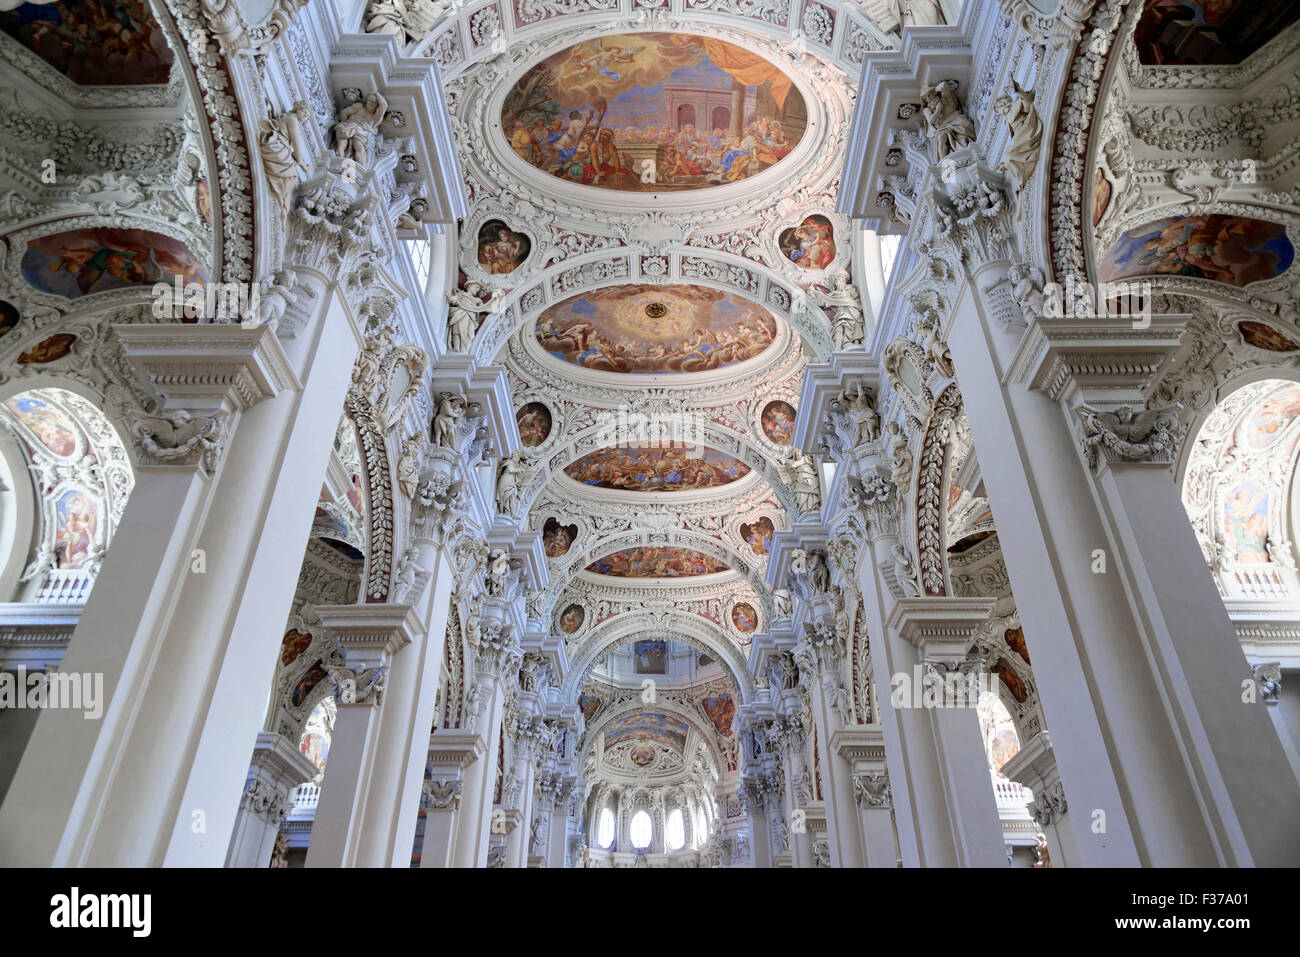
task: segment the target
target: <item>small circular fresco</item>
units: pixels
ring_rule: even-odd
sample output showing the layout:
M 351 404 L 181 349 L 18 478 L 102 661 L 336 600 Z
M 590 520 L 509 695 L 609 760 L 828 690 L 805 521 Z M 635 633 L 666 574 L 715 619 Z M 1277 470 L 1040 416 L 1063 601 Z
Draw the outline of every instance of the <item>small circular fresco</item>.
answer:
M 552 517 L 546 520 L 543 529 L 543 547 L 548 558 L 557 558 L 567 554 L 576 538 L 578 530 L 576 524 L 562 525 L 556 518 Z
M 521 407 L 515 414 L 522 444 L 526 447 L 537 447 L 544 443 L 551 433 L 553 422 L 549 409 L 541 402 L 530 402 Z
M 789 75 L 754 51 L 711 37 L 673 33 L 637 33 L 593 38 L 558 52 L 530 68 L 508 93 L 502 105 L 501 130 L 511 149 L 528 164 L 556 178 L 595 188 L 641 193 L 659 193 L 698 190 L 743 181 L 781 162 L 803 137 L 808 121 L 806 103 Z
M 782 231 L 778 238 L 778 244 L 783 256 L 795 265 L 807 271 L 820 271 L 830 266 L 836 257 L 836 251 L 833 225 L 825 215 L 814 214 L 806 217 L 798 224 Z
M 788 445 L 792 442 L 796 416 L 796 409 L 786 401 L 774 400 L 766 405 L 762 410 L 760 423 L 763 431 L 769 440 L 778 445 Z

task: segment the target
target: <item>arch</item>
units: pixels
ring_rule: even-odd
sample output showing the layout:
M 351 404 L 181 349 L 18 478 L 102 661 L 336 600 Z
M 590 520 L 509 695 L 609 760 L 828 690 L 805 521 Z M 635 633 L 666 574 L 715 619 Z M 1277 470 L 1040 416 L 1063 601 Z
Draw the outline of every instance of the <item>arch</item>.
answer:
M 135 475 L 120 433 L 97 406 L 78 391 L 48 387 L 22 390 L 0 387 L 0 420 L 17 443 L 17 456 L 23 463 L 22 473 L 13 476 L 16 489 L 30 486 L 15 495 L 30 499 L 29 519 L 13 529 L 12 552 L 5 564 L 35 556 L 20 576 L 19 599 L 46 604 L 77 604 L 86 601 L 134 485 Z
M 747 703 L 753 696 L 754 688 L 745 657 L 716 625 L 700 617 L 671 610 L 662 624 L 655 627 L 657 632 L 670 633 L 673 639 L 692 646 L 713 656 L 723 667 L 740 697 L 740 704 Z M 604 651 L 645 633 L 647 621 L 641 616 L 623 614 L 606 620 L 593 627 L 571 657 L 571 667 L 561 687 L 561 698 L 566 701 L 574 701 L 596 661 Z

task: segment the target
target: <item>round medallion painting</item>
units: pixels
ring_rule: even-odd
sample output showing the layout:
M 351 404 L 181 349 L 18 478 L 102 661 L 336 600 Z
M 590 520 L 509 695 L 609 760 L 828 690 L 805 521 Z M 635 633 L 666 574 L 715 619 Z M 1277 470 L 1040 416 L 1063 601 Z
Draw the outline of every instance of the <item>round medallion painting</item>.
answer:
M 643 744 L 637 744 L 630 749 L 629 756 L 633 764 L 639 767 L 643 767 L 647 766 L 653 762 L 655 757 L 655 751 L 653 745 Z
M 508 93 L 502 106 L 501 129 L 511 148 L 523 161 L 557 178 L 598 188 L 651 193 L 702 189 L 744 180 L 780 162 L 798 144 L 807 124 L 806 103 L 788 75 L 757 53 L 718 39 L 685 34 L 639 33 L 595 38 L 563 50 L 529 69 Z
M 20 314 L 17 308 L 12 304 L 6 301 L 0 300 L 0 336 L 5 335 L 17 325 L 20 319 Z
M 765 435 L 774 443 L 778 445 L 788 445 L 792 442 L 796 416 L 796 411 L 792 405 L 784 401 L 776 400 L 767 404 L 761 412 L 761 426 Z
M 799 225 L 788 228 L 780 233 L 778 242 L 782 255 L 801 268 L 814 271 L 826 269 L 834 261 L 836 254 L 833 226 L 826 216 L 815 214 L 806 217 Z
M 639 374 L 711 372 L 756 357 L 773 344 L 777 330 L 776 320 L 768 311 L 737 296 L 701 286 L 630 284 L 589 291 L 551 306 L 539 315 L 534 334 L 543 350 L 562 361 L 597 371 Z
M 517 423 L 520 435 L 521 443 L 526 447 L 536 447 L 542 444 L 549 437 L 552 427 L 552 416 L 546 406 L 539 402 L 530 402 L 521 407 L 516 414 Z
M 561 525 L 556 518 L 552 517 L 545 522 L 543 529 L 543 544 L 545 553 L 549 558 L 561 557 L 568 552 L 577 536 L 577 524 Z

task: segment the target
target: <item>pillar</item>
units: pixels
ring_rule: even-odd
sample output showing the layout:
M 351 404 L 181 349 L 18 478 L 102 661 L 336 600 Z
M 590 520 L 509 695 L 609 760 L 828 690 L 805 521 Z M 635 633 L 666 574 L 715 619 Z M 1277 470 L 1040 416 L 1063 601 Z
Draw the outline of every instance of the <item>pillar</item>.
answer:
M 832 748 L 850 766 L 853 790 L 862 844 L 863 866 L 893 868 L 898 867 L 898 849 L 893 816 L 893 799 L 885 757 L 884 732 L 880 725 L 858 725 L 839 729 L 831 740 Z
M 315 773 L 315 767 L 298 749 L 294 742 L 275 732 L 263 731 L 258 736 L 225 862 L 225 867 L 268 867 L 275 840 L 290 808 L 292 791 L 299 785 L 310 780 Z

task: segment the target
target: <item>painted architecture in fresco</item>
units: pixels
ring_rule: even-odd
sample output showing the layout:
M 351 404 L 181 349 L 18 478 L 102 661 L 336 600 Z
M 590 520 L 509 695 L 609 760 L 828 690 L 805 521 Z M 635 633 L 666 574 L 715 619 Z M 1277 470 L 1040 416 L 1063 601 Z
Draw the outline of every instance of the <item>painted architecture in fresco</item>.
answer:
M 700 189 L 744 180 L 780 162 L 799 142 L 808 121 L 803 96 L 786 73 L 758 54 L 718 39 L 694 35 L 641 33 L 600 37 L 566 49 L 531 68 L 505 97 L 500 125 L 514 152 L 528 164 L 559 178 L 600 188 L 646 192 Z

